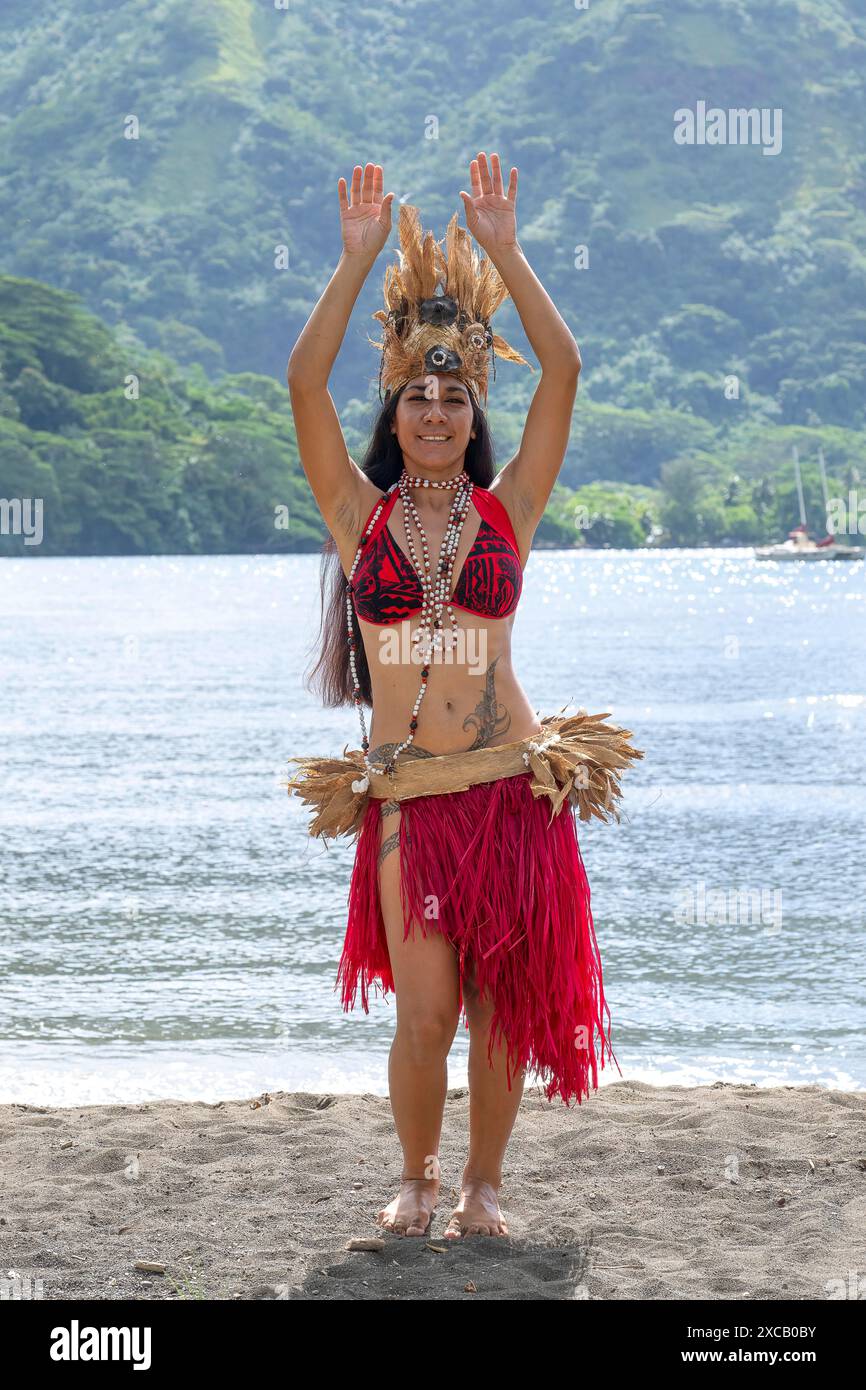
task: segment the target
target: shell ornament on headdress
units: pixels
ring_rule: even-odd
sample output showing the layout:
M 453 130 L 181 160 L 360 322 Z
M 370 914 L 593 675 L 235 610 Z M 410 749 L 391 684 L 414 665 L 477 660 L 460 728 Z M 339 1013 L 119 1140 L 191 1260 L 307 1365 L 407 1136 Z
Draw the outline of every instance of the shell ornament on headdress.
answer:
M 423 235 L 418 208 L 404 203 L 399 211 L 399 265 L 388 265 L 384 280 L 384 308 L 372 315 L 384 325 L 381 341 L 368 340 L 382 352 L 379 380 L 380 400 L 384 387 L 385 397 L 414 378 L 438 372 L 454 374 L 467 385 L 481 405 L 486 403 L 490 362 L 498 357 L 529 366 L 527 360 L 489 327 L 491 318 L 509 291 L 489 257 L 480 258 L 467 231 L 458 224 L 458 213 L 453 214 L 445 235 L 445 254 L 430 230 Z

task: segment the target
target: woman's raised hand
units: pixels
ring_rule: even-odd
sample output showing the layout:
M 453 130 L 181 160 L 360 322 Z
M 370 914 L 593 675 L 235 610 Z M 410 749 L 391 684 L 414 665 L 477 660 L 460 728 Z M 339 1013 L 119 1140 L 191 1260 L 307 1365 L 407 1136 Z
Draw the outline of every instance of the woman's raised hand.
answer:
M 502 172 L 498 153 L 491 154 L 492 172 L 488 165 L 486 154 L 480 151 L 478 157 L 470 162 L 471 196 L 461 189 L 460 195 L 464 204 L 467 228 L 482 248 L 489 254 L 507 249 L 517 243 L 515 208 L 518 178 L 517 169 L 512 166 L 507 192 L 504 191 Z
M 353 170 L 350 199 L 348 195 L 346 181 L 341 177 L 338 182 L 342 238 L 345 252 L 350 255 L 376 256 L 385 244 L 391 229 L 391 207 L 395 194 L 389 193 L 383 197 L 383 170 L 380 164 L 367 163 L 363 170 L 359 164 Z

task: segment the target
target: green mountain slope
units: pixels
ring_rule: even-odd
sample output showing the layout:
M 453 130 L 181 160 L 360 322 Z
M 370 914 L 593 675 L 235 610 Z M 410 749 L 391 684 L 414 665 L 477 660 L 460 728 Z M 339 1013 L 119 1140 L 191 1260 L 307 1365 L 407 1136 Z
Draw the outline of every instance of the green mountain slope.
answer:
M 282 381 L 287 353 L 340 253 L 335 181 L 359 159 L 383 161 L 388 186 L 421 207 L 425 222 L 442 236 L 475 151 L 496 149 L 520 170 L 520 241 L 579 340 L 585 365 L 562 482 L 574 486 L 598 480 L 656 486 L 664 468 L 699 459 L 756 482 L 788 458 L 795 437 L 813 458 L 819 442 L 839 475 L 862 464 L 866 409 L 866 14 L 839 0 L 592 0 L 585 11 L 568 4 L 467 3 L 446 28 L 442 10 L 417 0 L 276 9 L 270 0 L 57 0 L 48 12 L 23 0 L 6 0 L 0 12 L 0 208 L 4 229 L 0 270 L 76 291 L 104 323 L 183 364 L 199 363 L 210 377 L 251 371 Z M 395 235 L 358 303 L 332 387 L 354 448 L 368 424 L 378 362 L 366 339 Z M 698 103 L 782 111 L 782 149 L 767 156 L 759 145 L 680 145 L 674 141 L 675 111 Z M 516 444 L 534 381 L 525 370 L 500 363 L 491 401 L 501 456 Z M 502 332 L 526 350 L 513 305 L 501 310 Z

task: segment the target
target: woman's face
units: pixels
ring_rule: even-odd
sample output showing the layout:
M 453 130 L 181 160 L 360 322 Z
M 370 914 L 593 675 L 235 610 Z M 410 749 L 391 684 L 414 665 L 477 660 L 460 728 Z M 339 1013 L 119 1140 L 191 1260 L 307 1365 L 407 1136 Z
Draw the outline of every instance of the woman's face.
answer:
M 409 382 L 400 395 L 391 429 L 396 434 L 408 472 L 416 471 L 423 476 L 452 476 L 461 467 L 470 438 L 474 437 L 472 404 L 468 389 L 454 374 L 432 374 L 420 376 Z

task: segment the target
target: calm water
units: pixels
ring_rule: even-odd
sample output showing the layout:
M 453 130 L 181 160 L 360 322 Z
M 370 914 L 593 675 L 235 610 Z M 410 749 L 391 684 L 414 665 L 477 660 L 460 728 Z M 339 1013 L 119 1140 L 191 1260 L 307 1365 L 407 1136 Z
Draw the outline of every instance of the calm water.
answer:
M 354 710 L 321 711 L 300 683 L 318 612 L 316 556 L 0 561 L 0 1018 L 0 1100 L 63 1104 L 175 1097 L 215 1100 L 275 1089 L 386 1091 L 386 1063 L 394 1016 L 393 997 L 344 1015 L 334 988 L 353 847 L 309 840 L 305 813 L 280 787 L 289 755 L 358 746 Z M 623 823 L 580 830 L 620 1064 L 629 1078 L 685 1084 L 727 1080 L 864 1088 L 864 826 L 866 810 L 866 583 L 863 564 L 760 565 L 748 552 L 537 553 L 530 560 L 515 636 L 516 665 L 533 705 L 545 715 L 570 702 L 613 715 L 633 730 L 646 760 L 628 775 Z M 451 1053 L 450 1084 L 465 1082 L 466 1037 L 461 1026 Z

